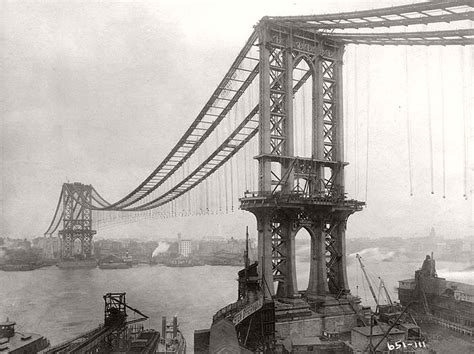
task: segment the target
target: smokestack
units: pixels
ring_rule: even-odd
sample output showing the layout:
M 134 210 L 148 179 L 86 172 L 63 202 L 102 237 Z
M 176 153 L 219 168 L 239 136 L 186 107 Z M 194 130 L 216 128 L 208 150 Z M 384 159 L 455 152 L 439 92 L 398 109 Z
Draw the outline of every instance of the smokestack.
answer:
M 166 316 L 162 316 L 162 331 L 161 335 L 164 341 L 166 338 Z
M 177 316 L 174 316 L 173 319 L 173 338 L 176 338 L 177 336 L 177 326 L 178 328 Z
M 430 273 L 431 271 L 431 276 L 436 277 L 437 277 L 435 262 L 434 257 L 433 250 L 431 253 L 431 266 Z
M 245 258 L 244 263 L 245 261 L 245 268 L 247 269 L 249 265 L 249 240 L 248 225 L 246 228 L 246 243 Z

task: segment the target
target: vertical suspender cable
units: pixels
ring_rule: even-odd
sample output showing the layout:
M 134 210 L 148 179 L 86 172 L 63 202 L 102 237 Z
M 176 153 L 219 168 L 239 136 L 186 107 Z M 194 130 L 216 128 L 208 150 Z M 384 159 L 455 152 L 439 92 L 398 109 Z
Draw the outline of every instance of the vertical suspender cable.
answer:
M 241 168 L 241 160 L 243 152 L 242 149 L 235 155 L 235 161 L 236 169 L 235 167 L 236 173 L 237 182 L 236 185 L 237 189 L 236 193 L 237 197 L 237 201 L 240 194 L 238 193 L 242 192 L 241 187 L 242 178 L 240 178 L 242 169 Z M 234 126 L 238 126 L 237 119 L 237 112 L 234 118 Z M 245 113 L 245 111 L 243 108 L 243 112 Z M 242 101 L 240 102 L 243 102 L 243 98 Z
M 188 215 L 190 214 L 191 206 L 191 195 L 189 191 L 187 194 L 187 206 L 186 215 Z M 186 161 L 184 165 L 182 166 L 186 168 L 186 174 L 189 174 L 189 161 Z
M 209 214 L 209 179 L 208 177 L 205 181 L 205 185 L 206 199 L 206 214 Z
M 221 183 L 221 178 L 219 178 L 219 175 L 221 175 L 221 169 L 219 169 L 216 171 L 217 177 L 218 175 L 217 181 L 217 185 L 218 203 L 218 207 L 220 213 L 222 210 L 221 204 L 222 200 L 221 195 L 221 186 L 220 181 Z M 219 136 L 218 131 L 219 127 L 217 127 L 215 131 L 216 133 L 216 145 L 219 146 Z
M 249 177 L 249 184 L 252 192 L 253 191 L 257 191 L 258 189 L 258 183 L 259 182 L 254 179 L 254 169 L 252 157 L 255 155 L 253 153 L 255 148 L 255 144 L 256 142 L 258 146 L 258 141 L 259 140 L 255 139 L 249 144 L 248 155 L 248 161 L 249 171 L 248 169 Z M 257 187 L 254 186 L 257 181 Z
M 367 111 L 366 134 L 366 170 L 365 193 L 365 198 L 366 206 L 368 203 L 368 193 L 369 171 L 369 138 L 370 116 L 370 74 L 371 70 L 370 63 L 370 47 L 368 47 L 367 54 L 367 91 L 366 89 L 367 95 Z
M 441 108 L 442 138 L 442 159 L 443 181 L 443 198 L 446 198 L 446 164 L 445 143 L 445 118 L 444 105 L 445 107 L 444 100 L 444 77 L 443 56 L 443 52 L 440 46 L 439 53 L 440 68 L 441 82 Z
M 343 75 L 343 90 L 346 90 L 343 94 L 343 127 L 344 135 L 343 133 L 344 148 L 343 152 L 344 156 L 343 161 L 347 158 L 348 126 L 348 99 L 349 95 L 348 84 L 349 80 L 348 79 L 348 74 L 347 70 L 344 70 Z M 346 68 L 345 66 L 342 68 Z
M 463 149 L 464 155 L 463 168 L 464 166 L 463 173 L 463 183 L 464 181 L 463 197 L 467 200 L 468 186 L 467 180 L 468 178 L 468 139 L 467 135 L 468 127 L 467 117 L 465 105 L 465 91 L 466 93 L 465 87 L 466 83 L 465 82 L 465 68 L 464 51 L 462 45 L 460 48 L 461 67 L 462 89 L 462 104 L 463 126 Z
M 220 168 L 223 168 L 224 172 L 224 180 L 225 198 L 225 212 L 228 213 L 228 206 L 229 208 L 228 201 L 228 187 L 227 189 L 228 183 L 228 168 L 227 164 L 223 163 L 225 164 Z
M 248 166 L 249 156 L 249 151 L 251 143 L 252 142 L 248 142 L 243 148 L 244 170 L 244 182 L 245 184 L 244 191 L 248 191 L 252 190 L 251 186 L 250 185 L 250 178 L 249 176 L 250 172 L 249 170 L 250 166 Z M 244 110 L 247 113 L 254 102 L 254 96 L 253 92 L 254 90 L 253 88 L 254 84 L 252 83 L 249 87 L 247 99 L 247 100 L 243 102 L 245 103 Z M 257 116 L 252 119 L 258 119 L 258 114 L 257 112 Z
M 217 202 L 216 195 L 217 197 L 216 180 L 216 173 L 214 173 L 209 177 L 211 178 L 210 183 L 210 196 L 211 214 L 215 214 L 217 211 Z
M 243 162 L 244 168 L 244 190 L 249 190 L 249 188 L 247 178 L 247 165 L 248 155 L 247 153 L 249 144 L 246 144 L 243 148 L 243 154 L 244 164 Z
M 473 186 L 472 184 L 473 180 L 474 166 L 473 155 L 471 146 L 472 146 L 474 137 L 473 112 L 474 92 L 472 86 L 472 64 L 474 64 L 474 50 L 470 50 L 468 53 L 472 54 L 468 58 L 468 62 L 469 70 L 468 74 L 471 79 L 467 81 L 469 85 L 467 92 L 467 108 L 466 123 L 467 145 L 466 143 L 467 151 L 467 160 L 470 164 L 465 168 L 470 172 L 467 172 L 467 188 L 466 199 L 468 194 L 472 197 Z M 474 28 L 473 22 L 471 21 L 470 29 Z
M 306 133 L 306 118 L 307 120 L 306 113 L 306 107 L 305 88 L 305 84 L 301 87 L 302 93 L 302 98 L 303 102 L 302 109 L 302 128 L 303 126 L 302 133 L 302 138 L 303 142 L 302 153 L 303 156 L 307 156 L 306 154 L 307 150 Z M 307 69 L 310 70 L 310 69 L 311 68 Z
M 201 196 L 199 198 L 199 215 L 203 215 L 205 208 L 205 188 L 204 190 L 205 184 L 201 183 L 197 186 L 199 189 L 199 194 L 197 195 Z
M 358 154 L 357 155 L 358 149 L 358 141 L 357 137 L 358 133 L 358 101 L 357 103 L 358 89 L 357 91 L 358 85 L 357 58 L 357 47 L 354 47 L 354 185 L 355 197 L 357 200 L 359 191 L 358 184 L 359 184 L 358 177 L 358 166 L 357 162 Z
M 225 179 L 226 203 L 226 213 L 229 213 L 231 202 L 232 197 L 231 194 L 231 188 L 227 188 L 230 184 L 231 177 L 230 169 L 230 164 L 229 166 L 228 164 L 223 166 L 226 175 Z
M 406 96 L 405 94 L 406 102 L 406 117 L 407 137 L 408 159 L 409 176 L 410 196 L 413 196 L 412 172 L 411 147 L 411 142 L 410 119 L 409 98 L 409 94 L 408 61 L 408 49 L 409 48 L 405 47 L 405 72 Z
M 245 185 L 246 183 L 245 189 L 248 191 L 253 191 L 250 173 L 251 166 L 250 163 L 250 156 L 251 146 L 253 142 L 251 141 L 244 146 L 244 151 Z M 255 102 L 255 95 L 254 84 L 252 83 L 249 88 L 249 94 L 247 102 L 246 100 L 247 106 L 244 108 L 247 113 Z M 259 113 L 253 119 L 259 119 Z
M 216 181 L 216 214 L 220 214 L 222 211 L 222 206 L 221 201 L 222 203 L 221 192 L 221 188 L 220 184 L 221 180 L 221 172 L 223 172 L 219 169 L 215 171 Z
M 194 211 L 193 215 L 195 216 L 198 215 L 199 203 L 199 195 L 197 191 L 197 189 L 193 189 L 194 199 Z
M 168 211 L 169 215 L 167 216 L 171 216 L 172 214 L 172 203 L 168 203 L 169 206 Z M 171 185 L 170 187 L 170 180 L 172 179 L 168 179 L 166 183 L 167 187 L 167 189 L 170 189 Z
M 172 200 L 170 204 L 171 204 L 172 208 L 172 216 L 175 217 L 176 215 L 176 200 Z M 175 185 L 175 181 L 176 177 L 175 174 L 173 174 L 170 179 L 171 180 L 170 189 Z
M 184 201 L 185 196 L 183 194 L 183 196 L 179 198 L 181 202 L 181 213 L 184 217 L 185 213 L 186 215 L 185 210 L 185 199 Z M 186 175 L 186 168 L 185 170 L 186 165 L 184 163 L 181 167 L 183 171 L 183 181 Z
M 430 172 L 431 190 L 431 194 L 434 194 L 434 173 L 433 150 L 433 136 L 432 127 L 431 104 L 431 92 L 429 64 L 429 47 L 425 47 L 425 57 L 426 63 L 425 68 L 427 88 L 427 106 L 428 124 L 429 134 L 430 156 Z
M 230 162 L 230 185 L 231 189 L 230 193 L 231 197 L 231 210 L 233 213 L 234 209 L 234 195 L 233 176 L 233 158 L 231 158 L 229 162 Z M 229 135 L 233 130 L 231 116 L 229 116 Z M 237 110 L 237 104 L 236 102 L 235 108 L 235 112 L 233 116 L 234 117 L 234 121 L 236 120 Z
M 230 185 L 231 189 L 230 193 L 231 197 L 231 211 L 234 211 L 234 188 L 233 183 L 234 185 L 233 178 L 233 160 L 231 157 L 230 162 Z
M 177 217 L 178 216 L 177 207 L 178 207 L 177 202 L 178 202 L 177 199 L 175 199 L 173 200 L 174 206 L 174 217 Z M 174 175 L 174 181 L 173 186 L 177 184 L 177 179 L 178 179 L 176 175 L 174 173 L 173 177 Z

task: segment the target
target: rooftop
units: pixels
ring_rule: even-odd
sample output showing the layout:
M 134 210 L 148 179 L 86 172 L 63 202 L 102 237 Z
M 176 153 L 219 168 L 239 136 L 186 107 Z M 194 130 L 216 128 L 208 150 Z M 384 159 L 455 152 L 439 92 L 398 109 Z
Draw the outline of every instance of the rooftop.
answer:
M 6 351 L 7 352 L 11 352 L 19 349 L 25 346 L 34 342 L 42 339 L 46 341 L 44 337 L 38 334 L 30 333 L 18 333 L 18 332 L 13 335 L 15 336 L 8 338 L 10 339 L 4 338 L 0 339 L 0 352 Z

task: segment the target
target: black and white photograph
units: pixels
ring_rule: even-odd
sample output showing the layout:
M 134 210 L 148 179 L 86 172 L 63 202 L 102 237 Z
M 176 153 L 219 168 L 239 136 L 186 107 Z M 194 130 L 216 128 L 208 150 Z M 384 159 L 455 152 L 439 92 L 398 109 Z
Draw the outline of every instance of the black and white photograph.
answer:
M 474 353 L 474 89 L 474 0 L 0 0 L 0 353 L 25 354 L 159 353 L 163 354 L 338 353 Z

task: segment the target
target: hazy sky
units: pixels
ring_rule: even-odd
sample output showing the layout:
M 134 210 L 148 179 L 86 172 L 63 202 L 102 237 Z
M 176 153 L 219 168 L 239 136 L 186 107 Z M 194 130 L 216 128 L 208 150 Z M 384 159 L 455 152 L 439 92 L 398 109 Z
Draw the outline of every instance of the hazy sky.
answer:
M 127 194 L 152 171 L 186 130 L 220 81 L 260 18 L 265 15 L 317 14 L 411 3 L 413 1 L 163 1 L 0 1 L 1 103 L 1 235 L 17 237 L 41 236 L 50 222 L 62 183 L 77 181 L 93 185 L 111 202 Z M 351 164 L 346 172 L 349 196 L 368 201 L 368 208 L 350 219 L 347 237 L 427 235 L 433 225 L 440 234 L 450 237 L 473 235 L 472 182 L 468 186 L 468 199 L 464 199 L 464 131 L 472 138 L 472 72 L 473 47 L 453 48 L 409 49 L 408 87 L 413 151 L 413 194 L 411 198 L 408 182 L 406 128 L 406 86 L 403 48 L 349 48 L 346 53 L 346 84 L 348 91 L 358 87 L 358 101 L 348 92 L 346 116 L 348 120 L 347 159 Z M 143 223 L 127 227 L 129 235 L 146 236 L 183 234 L 190 237 L 207 233 L 232 232 L 241 236 L 247 223 L 255 233 L 255 220 L 250 214 L 240 212 L 222 217 L 193 217 Z M 431 88 L 431 110 L 434 134 L 435 194 L 431 195 L 427 125 L 426 86 L 427 77 Z M 446 123 L 446 198 L 442 198 L 441 111 L 444 107 Z M 368 102 L 370 107 L 369 180 L 368 197 L 365 193 L 365 128 Z M 354 106 L 360 116 L 358 146 L 356 150 Z M 359 83 L 354 84 L 354 63 L 361 67 L 357 72 Z M 114 233 L 119 237 L 123 231 L 115 228 Z

